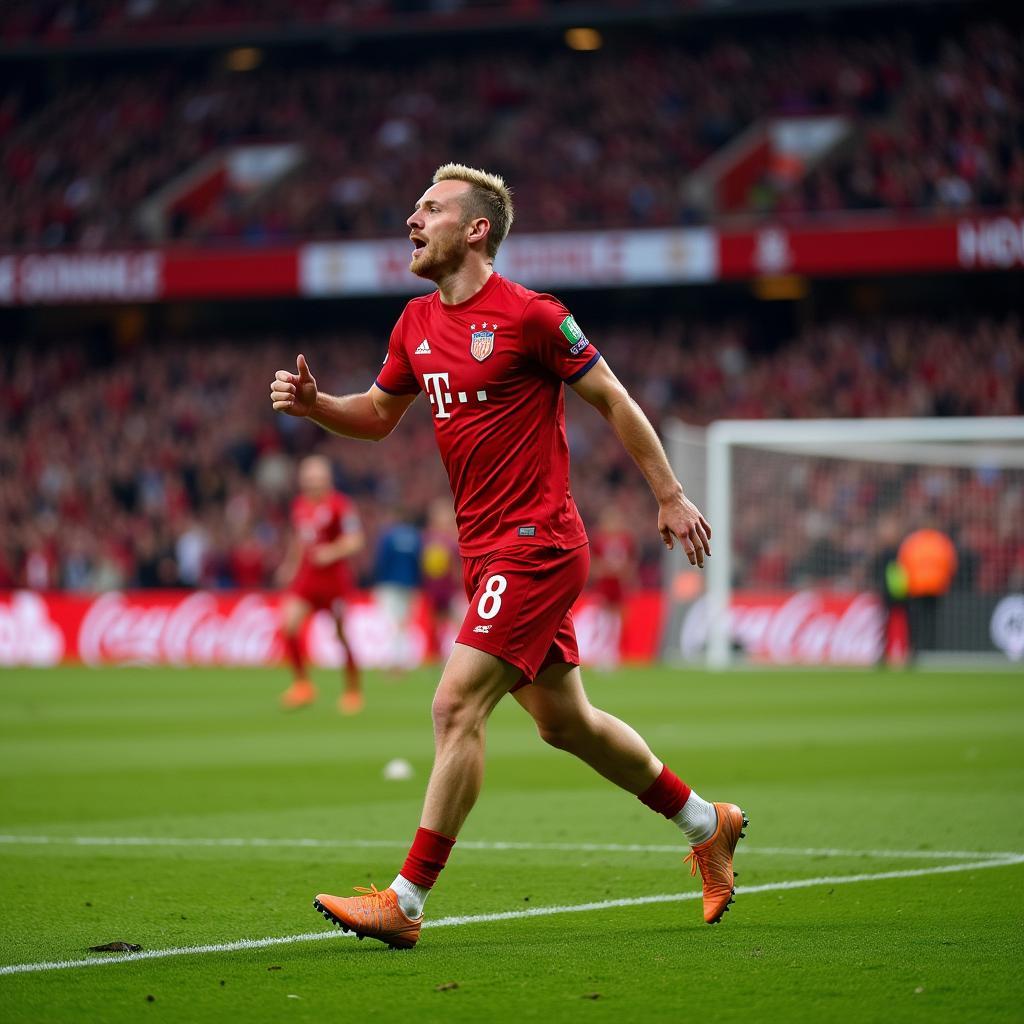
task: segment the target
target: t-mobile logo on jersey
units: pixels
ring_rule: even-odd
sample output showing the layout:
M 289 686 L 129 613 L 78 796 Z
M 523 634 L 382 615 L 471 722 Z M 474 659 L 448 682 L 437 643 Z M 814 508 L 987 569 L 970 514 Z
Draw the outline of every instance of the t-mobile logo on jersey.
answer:
M 436 418 L 443 419 L 450 418 L 450 408 L 454 403 L 465 404 L 470 400 L 466 391 L 451 392 L 449 382 L 449 373 L 424 373 L 424 385 Z M 487 394 L 485 390 L 476 390 L 476 401 L 487 402 Z

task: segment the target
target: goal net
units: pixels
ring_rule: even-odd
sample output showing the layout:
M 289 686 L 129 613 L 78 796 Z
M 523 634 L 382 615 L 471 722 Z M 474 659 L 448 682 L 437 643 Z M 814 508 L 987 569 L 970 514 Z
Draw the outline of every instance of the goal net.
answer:
M 719 421 L 705 431 L 670 423 L 665 444 L 686 491 L 706 510 L 713 528 L 712 555 L 702 576 L 673 559 L 666 563 L 666 594 L 670 608 L 664 653 L 669 660 L 703 660 L 717 668 L 737 661 L 774 663 L 859 664 L 968 655 L 1014 662 L 1024 661 L 1024 418 L 947 418 L 865 420 Z M 906 537 L 922 529 L 938 532 L 952 543 L 951 580 L 927 593 L 908 585 Z

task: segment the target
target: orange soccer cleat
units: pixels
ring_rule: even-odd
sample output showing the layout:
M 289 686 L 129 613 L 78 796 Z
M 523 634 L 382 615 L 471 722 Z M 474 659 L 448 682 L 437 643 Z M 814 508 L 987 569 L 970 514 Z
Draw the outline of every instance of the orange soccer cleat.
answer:
M 733 902 L 734 887 L 733 854 L 739 839 L 746 835 L 742 830 L 748 825 L 748 819 L 738 806 L 727 803 L 715 803 L 718 819 L 717 827 L 711 838 L 693 848 L 684 860 L 691 865 L 691 876 L 695 875 L 699 868 L 703 884 L 703 911 L 705 923 L 712 924 L 719 922 Z
M 354 715 L 363 710 L 364 704 L 364 697 L 362 691 L 345 690 L 338 699 L 338 709 L 341 714 L 348 716 Z
M 280 697 L 282 707 L 286 710 L 295 710 L 313 703 L 316 697 L 316 690 L 313 684 L 307 679 L 297 679 L 292 684 Z
M 390 888 L 381 891 L 371 884 L 370 888 L 355 887 L 355 891 L 362 895 L 354 897 L 340 897 L 324 894 L 317 895 L 312 905 L 329 921 L 337 925 L 345 932 L 353 931 L 359 939 L 370 937 L 386 943 L 392 948 L 412 948 L 418 940 L 422 923 L 422 917 L 414 920 L 408 918 L 399 906 L 396 893 Z

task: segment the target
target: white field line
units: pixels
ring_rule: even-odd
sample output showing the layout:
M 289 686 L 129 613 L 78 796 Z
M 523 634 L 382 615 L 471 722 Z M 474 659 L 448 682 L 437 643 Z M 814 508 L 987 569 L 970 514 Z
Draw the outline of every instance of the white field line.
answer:
M 409 840 L 282 838 L 251 838 L 128 836 L 67 836 L 0 834 L 0 845 L 16 845 L 104 847 L 242 848 L 339 849 L 405 849 Z M 900 850 L 745 846 L 743 853 L 773 856 L 836 857 L 886 859 L 947 860 L 985 858 L 1014 858 L 1020 855 L 1016 851 Z M 682 844 L 561 843 L 463 840 L 458 843 L 459 850 L 498 851 L 611 853 L 653 853 L 676 854 L 683 852 Z
M 318 931 L 285 936 L 238 940 L 231 942 L 128 953 L 105 958 L 93 957 L 80 959 L 17 964 L 0 966 L 0 975 L 41 972 L 182 956 L 225 953 L 343 937 L 350 933 Z M 737 887 L 737 895 L 750 895 L 769 892 L 928 876 L 1003 867 L 1024 863 L 1024 855 L 1018 854 L 1008 858 L 883 872 L 784 880 L 757 885 Z M 453 927 L 646 905 L 690 901 L 701 898 L 700 890 L 685 893 L 661 894 L 568 905 L 559 905 L 468 916 L 455 916 L 424 922 L 423 928 Z

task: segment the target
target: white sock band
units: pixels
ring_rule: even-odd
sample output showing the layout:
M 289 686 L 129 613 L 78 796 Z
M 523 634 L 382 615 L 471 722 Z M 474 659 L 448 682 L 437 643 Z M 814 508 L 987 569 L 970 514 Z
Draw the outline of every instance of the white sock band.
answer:
M 408 880 L 399 874 L 392 883 L 390 887 L 396 893 L 400 907 L 407 917 L 414 920 L 422 916 L 424 904 L 430 891 L 427 887 L 419 885 Z
M 690 795 L 683 807 L 671 820 L 682 830 L 691 846 L 698 845 L 712 837 L 717 827 L 717 812 L 713 803 L 708 802 L 699 797 L 697 793 L 691 790 Z

